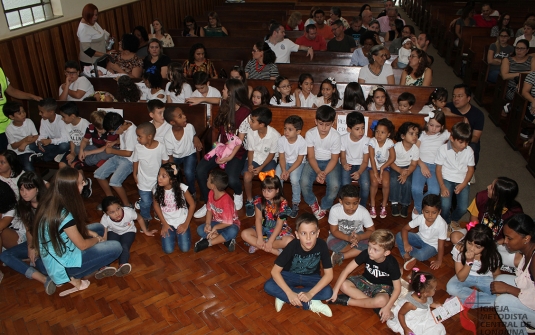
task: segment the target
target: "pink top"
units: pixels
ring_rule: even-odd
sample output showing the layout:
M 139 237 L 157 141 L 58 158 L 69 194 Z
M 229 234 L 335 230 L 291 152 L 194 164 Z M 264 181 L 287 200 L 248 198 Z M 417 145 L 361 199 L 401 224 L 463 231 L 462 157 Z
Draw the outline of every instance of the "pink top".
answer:
M 515 282 L 518 288 L 521 290 L 518 296 L 519 300 L 526 306 L 534 310 L 535 310 L 535 285 L 531 278 L 529 270 L 531 261 L 531 258 L 528 264 L 524 270 L 525 259 L 524 255 L 516 271 L 516 275 Z

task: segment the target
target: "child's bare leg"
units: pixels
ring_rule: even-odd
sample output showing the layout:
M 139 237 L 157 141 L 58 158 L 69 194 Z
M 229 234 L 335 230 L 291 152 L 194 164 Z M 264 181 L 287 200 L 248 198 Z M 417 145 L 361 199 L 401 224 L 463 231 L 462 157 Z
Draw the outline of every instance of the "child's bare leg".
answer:
M 97 179 L 97 180 L 99 184 L 103 190 L 106 196 L 113 196 L 113 194 L 111 188 L 107 179 Z
M 370 205 L 371 207 L 375 207 L 375 201 L 376 195 L 378 191 L 378 182 L 376 178 L 372 177 L 371 179 L 370 192 Z
M 372 298 L 369 297 L 357 288 L 353 283 L 348 280 L 345 280 L 341 287 L 340 290 L 351 298 L 348 302 L 348 306 L 353 306 L 367 308 L 381 308 L 385 306 L 388 302 L 389 298 L 388 294 L 384 293 L 379 294 Z
M 279 249 L 284 249 L 287 245 L 287 244 L 293 240 L 293 237 L 291 236 L 284 236 L 280 239 L 278 239 L 274 241 L 272 251 L 271 249 L 271 253 L 275 255 L 279 255 L 280 254 Z
M 123 202 L 124 206 L 130 206 L 131 204 L 127 196 L 125 189 L 121 186 L 113 186 L 113 188 L 117 193 L 122 202 Z
M 248 201 L 252 201 L 252 183 L 253 173 L 252 173 L 248 171 L 244 173 L 243 179 L 244 183 L 244 188 L 247 202 Z
M 210 245 L 213 246 L 215 245 L 224 243 L 225 241 L 224 237 L 221 235 L 216 236 L 216 237 L 209 240 L 210 241 Z
M 382 202 L 382 206 L 386 208 L 388 200 L 389 196 L 389 192 L 390 176 L 389 178 L 390 173 L 386 171 L 383 171 L 382 182 L 382 191 L 383 197 Z
M 256 230 L 252 228 L 246 228 L 248 229 L 244 229 L 241 233 L 241 236 L 243 240 L 252 246 L 257 247 L 256 243 L 257 241 L 257 237 Z
M 75 287 L 79 289 L 81 284 L 81 279 L 76 279 L 71 277 L 70 284 L 71 284 Z
M 343 256 L 344 254 L 344 259 L 354 258 L 358 256 L 362 251 L 354 248 L 351 248 L 347 251 L 342 251 Z
M 32 274 L 31 278 L 43 284 L 47 283 L 46 282 L 46 276 L 45 276 L 39 272 L 38 271 L 34 271 Z

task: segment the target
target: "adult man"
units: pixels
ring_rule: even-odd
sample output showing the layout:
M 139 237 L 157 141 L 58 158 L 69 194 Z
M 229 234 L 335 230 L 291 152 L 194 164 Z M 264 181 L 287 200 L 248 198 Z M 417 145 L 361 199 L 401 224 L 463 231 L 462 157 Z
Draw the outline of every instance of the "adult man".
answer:
M 392 7 L 387 10 L 387 15 L 379 18 L 377 20 L 380 24 L 381 32 L 385 33 L 393 29 L 390 27 L 393 26 L 395 22 L 396 19 L 400 19 L 404 22 L 402 23 L 405 24 L 405 21 L 398 17 L 398 11 L 396 8 Z
M 329 25 L 325 24 L 324 15 L 324 11 L 320 9 L 315 12 L 314 17 L 315 23 L 317 30 L 317 32 L 319 35 L 324 37 L 324 39 L 329 40 L 333 38 L 334 36 Z
M 335 20 L 331 26 L 332 31 L 334 36 L 334 38 L 330 40 L 327 44 L 327 50 L 334 52 L 352 52 L 357 48 L 355 40 L 351 37 L 344 34 L 344 28 L 342 20 Z
M 476 25 L 479 27 L 487 27 L 491 28 L 496 25 L 496 18 L 490 16 L 490 15 L 493 11 L 491 7 L 488 3 L 486 3 L 482 5 L 482 7 L 481 14 L 477 14 L 472 17 L 476 21 Z
M 381 11 L 377 17 L 378 18 L 386 16 L 387 14 L 388 9 L 393 8 L 394 8 L 394 1 L 390 0 L 386 0 L 388 1 L 385 1 L 384 6 L 385 6 L 384 10 Z
M 428 47 L 430 42 L 429 37 L 426 33 L 420 33 L 417 38 L 413 37 L 410 39 L 413 41 L 413 45 L 419 49 L 423 50 L 423 51 L 427 52 Z
M 362 27 L 363 27 L 368 30 L 370 22 L 373 20 L 373 16 L 371 11 L 369 10 L 364 10 L 361 15 L 362 17 Z
M 407 38 L 409 38 L 414 37 L 415 31 L 413 26 L 409 25 L 405 25 L 402 30 L 401 33 L 401 37 L 399 37 L 393 40 L 389 47 L 389 50 L 391 54 L 398 54 L 399 49 L 402 47 L 402 42 Z
M 301 45 L 296 44 L 290 40 L 285 38 L 285 27 L 278 23 L 272 23 L 269 30 L 270 32 L 270 37 L 266 42 L 274 52 L 276 56 L 276 63 L 290 63 L 290 56 L 291 52 L 295 52 L 299 50 L 307 50 L 307 56 L 309 56 L 312 61 L 313 55 L 313 49 L 309 47 Z
M 314 24 L 310 24 L 305 27 L 305 31 L 304 35 L 298 38 L 295 43 L 299 45 L 304 46 L 311 47 L 315 51 L 323 51 L 327 50 L 327 44 L 324 38 L 317 34 L 317 29 Z
M 332 25 L 336 20 L 341 20 L 344 26 L 344 29 L 348 29 L 351 27 L 350 26 L 347 20 L 344 18 L 342 16 L 340 7 L 334 6 L 332 6 L 330 12 L 330 18 L 327 22 L 328 25 Z
M 343 32 L 347 35 L 351 36 L 357 41 L 360 39 L 360 35 L 364 34 L 367 30 L 366 29 L 362 27 L 362 17 L 358 16 L 354 16 L 356 17 L 353 17 L 350 26 L 351 27 Z

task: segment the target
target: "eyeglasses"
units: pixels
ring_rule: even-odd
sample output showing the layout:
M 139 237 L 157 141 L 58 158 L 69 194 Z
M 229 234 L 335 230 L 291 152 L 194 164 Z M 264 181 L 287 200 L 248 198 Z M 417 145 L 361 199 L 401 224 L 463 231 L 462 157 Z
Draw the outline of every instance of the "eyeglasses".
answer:
M 416 58 L 419 56 L 415 55 L 412 55 L 412 54 L 407 57 L 409 58 Z

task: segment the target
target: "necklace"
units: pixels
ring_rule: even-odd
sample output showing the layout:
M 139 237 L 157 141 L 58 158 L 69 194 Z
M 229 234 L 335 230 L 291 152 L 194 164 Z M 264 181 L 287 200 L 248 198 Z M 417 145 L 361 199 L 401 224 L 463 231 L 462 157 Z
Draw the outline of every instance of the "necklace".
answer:
M 260 62 L 256 61 L 255 68 L 256 71 L 260 73 L 265 67 L 267 65 L 265 64 L 260 67 L 259 68 L 259 63 Z

